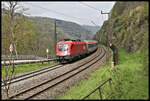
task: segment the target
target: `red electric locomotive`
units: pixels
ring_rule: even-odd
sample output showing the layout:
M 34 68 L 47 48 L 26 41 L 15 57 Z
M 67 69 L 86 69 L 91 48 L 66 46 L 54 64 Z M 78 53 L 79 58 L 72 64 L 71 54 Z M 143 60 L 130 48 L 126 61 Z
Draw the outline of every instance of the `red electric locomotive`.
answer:
M 97 48 L 97 42 L 95 41 L 88 41 L 72 40 L 66 39 L 63 41 L 61 41 L 57 43 L 56 48 L 56 55 L 59 62 L 64 63 L 69 62 L 67 61 L 72 61 L 72 60 L 84 55 L 88 54 L 96 50 Z

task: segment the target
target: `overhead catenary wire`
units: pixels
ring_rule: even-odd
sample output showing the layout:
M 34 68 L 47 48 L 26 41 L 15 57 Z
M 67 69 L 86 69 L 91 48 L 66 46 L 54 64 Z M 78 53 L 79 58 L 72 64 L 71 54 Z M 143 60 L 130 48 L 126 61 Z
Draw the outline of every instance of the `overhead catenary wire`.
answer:
M 92 6 L 82 2 L 80 2 L 81 4 L 91 8 L 98 11 L 102 11 Z
M 101 14 L 108 14 L 110 13 L 105 13 L 101 11 L 103 10 L 100 10 L 92 6 L 82 2 L 79 2 L 82 4 L 93 9 L 101 12 Z
M 92 23 L 96 26 L 100 26 L 94 23 L 96 22 L 93 21 L 90 22 Z
M 74 17 L 74 16 L 72 16 L 62 13 L 55 10 L 50 9 L 49 8 L 45 8 L 38 5 L 33 5 L 32 3 L 28 3 L 29 4 L 33 6 L 35 6 L 47 10 L 47 11 L 50 11 L 54 13 L 56 13 L 60 15 L 62 15 L 67 17 L 70 17 L 70 18 L 76 18 L 76 19 L 80 19 L 80 20 L 89 20 L 89 19 L 85 19 L 85 18 Z M 27 3 L 26 3 L 27 4 Z
M 79 3 L 81 4 L 88 7 L 100 12 L 102 12 L 102 10 L 100 10 L 88 4 L 81 2 Z M 97 26 L 99 25 L 96 25 L 92 20 L 91 23 Z M 103 20 L 103 15 L 102 18 Z
M 67 17 L 80 20 L 82 21 L 85 20 L 90 22 L 91 24 L 91 21 L 89 19 L 76 17 L 72 16 L 59 12 L 58 11 L 47 8 L 42 7 L 38 5 L 33 5 L 33 3 L 26 3 L 24 4 L 29 4 L 29 5 L 38 7 L 45 10 L 50 11 L 57 14 L 62 15 L 66 17 Z M 93 23 L 92 22 L 92 24 L 93 24 Z M 94 23 L 94 25 L 95 25 L 95 24 Z

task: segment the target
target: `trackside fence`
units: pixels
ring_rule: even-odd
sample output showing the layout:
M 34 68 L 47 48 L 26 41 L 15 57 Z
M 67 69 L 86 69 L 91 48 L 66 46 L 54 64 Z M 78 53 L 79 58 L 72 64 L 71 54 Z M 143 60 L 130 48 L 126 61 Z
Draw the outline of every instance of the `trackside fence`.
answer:
M 111 93 L 108 97 L 109 98 L 112 94 L 112 82 L 111 84 L 112 79 L 110 77 L 109 79 L 105 81 L 101 84 L 98 86 L 88 94 L 81 99 L 84 100 L 96 91 L 99 90 L 99 96 L 102 101 L 102 96 L 101 87 L 107 83 L 108 82 L 109 82 Z
M 10 59 L 19 60 L 44 60 L 48 58 L 38 56 L 30 55 L 17 55 L 19 56 L 14 55 L 10 56 L 6 55 L 2 55 L 1 58 L 1 60 L 12 60 Z M 49 59 L 52 59 L 56 57 L 54 57 L 49 57 Z

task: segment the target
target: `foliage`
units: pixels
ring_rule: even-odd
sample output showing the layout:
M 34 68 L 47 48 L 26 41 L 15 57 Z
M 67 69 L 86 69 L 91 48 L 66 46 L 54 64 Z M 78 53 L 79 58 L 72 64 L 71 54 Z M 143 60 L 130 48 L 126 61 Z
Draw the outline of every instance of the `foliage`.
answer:
M 34 52 L 29 48 L 32 48 L 30 47 L 35 45 L 31 45 L 36 41 L 34 40 L 35 36 L 35 24 L 34 24 L 30 21 L 29 20 L 25 20 L 24 18 L 17 16 L 15 20 L 14 21 L 14 26 L 11 27 L 14 27 L 14 36 L 15 34 L 14 40 L 15 38 L 17 52 L 20 54 L 31 54 Z M 3 14 L 2 17 L 2 54 L 8 55 L 9 53 L 9 45 L 11 44 L 12 36 L 10 33 L 10 19 L 7 14 Z

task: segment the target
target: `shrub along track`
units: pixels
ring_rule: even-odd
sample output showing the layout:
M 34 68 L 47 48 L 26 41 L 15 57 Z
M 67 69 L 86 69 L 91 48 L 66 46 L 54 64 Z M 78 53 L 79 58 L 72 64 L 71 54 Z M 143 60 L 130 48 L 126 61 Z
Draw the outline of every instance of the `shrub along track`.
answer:
M 104 48 L 101 48 L 101 54 L 98 53 L 100 52 L 97 52 L 96 57 L 94 57 L 89 60 L 84 62 L 84 63 L 77 65 L 76 66 L 76 67 L 56 77 L 52 79 L 50 79 L 46 81 L 45 81 L 38 85 L 30 88 L 26 90 L 24 90 L 24 91 L 13 96 L 10 98 L 21 99 L 29 99 L 33 98 L 37 99 L 41 98 L 40 99 L 44 97 L 40 97 L 42 95 L 43 96 L 43 92 L 45 92 L 58 85 L 71 78 L 88 68 L 95 64 L 97 62 L 105 56 L 106 52 Z M 100 49 L 97 50 L 100 51 Z

